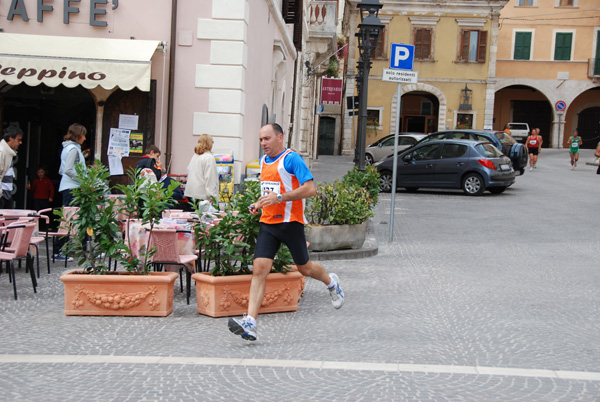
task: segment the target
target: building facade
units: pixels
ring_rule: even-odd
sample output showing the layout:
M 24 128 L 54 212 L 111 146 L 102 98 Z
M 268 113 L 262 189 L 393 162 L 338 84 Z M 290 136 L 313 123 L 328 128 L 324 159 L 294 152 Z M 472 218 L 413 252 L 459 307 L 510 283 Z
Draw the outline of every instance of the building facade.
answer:
M 492 128 L 494 108 L 494 84 L 500 11 L 508 0 L 486 1 L 452 1 L 430 2 L 404 0 L 382 1 L 383 7 L 379 13 L 379 18 L 384 26 L 374 57 L 369 78 L 367 144 L 393 132 L 410 132 L 429 133 L 444 129 L 465 128 Z M 401 109 L 399 117 L 396 110 L 398 84 L 382 81 L 382 70 L 390 67 L 390 47 L 392 43 L 415 45 L 414 71 L 418 72 L 418 82 L 414 84 L 403 84 L 401 88 Z M 360 1 L 347 0 L 344 21 L 344 33 L 352 41 L 360 23 L 360 16 L 356 6 Z M 354 154 L 356 117 L 347 116 L 344 123 L 343 149 L 345 154 Z M 355 68 L 359 53 L 355 45 L 349 50 L 346 96 L 355 95 Z
M 498 42 L 498 56 L 495 87 L 494 128 L 500 129 L 508 122 L 526 122 L 531 127 L 539 127 L 547 147 L 559 148 L 565 147 L 569 136 L 577 127 L 583 139 L 583 148 L 595 148 L 600 138 L 600 12 L 600 0 L 510 0 L 501 12 Z
M 27 133 L 19 154 L 18 171 L 33 174 L 37 165 L 47 165 L 51 177 L 57 178 L 62 138 L 73 121 L 83 124 L 88 128 L 88 138 L 85 144 L 94 156 L 106 162 L 111 129 L 128 127 L 145 145 L 156 144 L 162 151 L 161 160 L 171 173 L 184 174 L 199 134 L 210 133 L 215 141 L 213 151 L 234 154 L 236 183 L 240 181 L 246 164 L 259 158 L 258 130 L 265 122 L 277 122 L 287 129 L 292 127 L 294 99 L 298 97 L 295 78 L 301 41 L 301 2 L 274 0 L 127 0 L 84 0 L 78 1 L 17 0 L 0 3 L 0 122 L 3 128 L 10 124 L 18 125 Z M 18 206 L 23 205 L 26 174 L 22 174 L 18 180 Z M 125 170 L 138 161 L 142 153 L 133 153 L 121 160 Z M 116 175 L 111 179 L 116 182 L 127 180 L 123 175 Z

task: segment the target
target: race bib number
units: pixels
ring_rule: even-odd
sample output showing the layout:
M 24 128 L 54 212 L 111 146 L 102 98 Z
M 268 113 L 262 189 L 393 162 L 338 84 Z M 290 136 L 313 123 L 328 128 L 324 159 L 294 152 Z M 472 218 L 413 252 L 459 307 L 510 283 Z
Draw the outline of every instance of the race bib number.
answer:
M 280 182 L 272 181 L 261 181 L 261 195 L 267 195 L 269 191 L 277 194 L 281 194 L 281 184 Z
M 579 146 L 578 142 L 573 142 L 572 145 L 574 148 L 578 148 L 578 144 Z
M 530 140 L 530 145 L 536 145 L 537 144 L 537 140 Z

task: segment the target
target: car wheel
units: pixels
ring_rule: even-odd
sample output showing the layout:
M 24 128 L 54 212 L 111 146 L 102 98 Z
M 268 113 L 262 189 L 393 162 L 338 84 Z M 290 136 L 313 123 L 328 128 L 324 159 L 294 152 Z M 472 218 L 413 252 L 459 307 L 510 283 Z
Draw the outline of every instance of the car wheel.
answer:
M 373 164 L 373 157 L 369 154 L 365 154 L 365 165 L 369 166 Z
M 477 196 L 481 195 L 485 191 L 484 182 L 482 178 L 479 174 L 475 173 L 468 173 L 463 179 L 462 184 L 462 188 L 466 195 Z
M 391 171 L 384 171 L 380 173 L 380 177 L 379 180 L 380 184 L 379 187 L 381 192 L 391 192 L 392 186 L 392 179 L 393 179 Z
M 407 192 L 412 193 L 413 193 L 417 192 L 418 188 L 414 187 L 407 187 L 405 188 Z
M 506 187 L 494 187 L 489 189 L 489 191 L 493 194 L 499 194 L 503 193 L 506 189 Z

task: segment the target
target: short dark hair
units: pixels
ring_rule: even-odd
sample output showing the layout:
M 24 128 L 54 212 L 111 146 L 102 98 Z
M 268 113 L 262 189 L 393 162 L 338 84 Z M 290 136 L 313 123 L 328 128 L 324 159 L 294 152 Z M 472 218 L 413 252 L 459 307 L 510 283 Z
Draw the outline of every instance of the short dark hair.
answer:
M 11 138 L 15 138 L 19 135 L 23 136 L 23 132 L 19 127 L 13 126 L 8 126 L 8 127 L 4 129 L 3 139 L 8 142 Z
M 160 154 L 161 152 L 159 148 L 157 146 L 153 145 L 149 145 L 145 150 L 145 154 L 147 155 L 151 153 L 151 152 Z
M 267 125 L 270 125 L 276 133 L 284 135 L 283 129 L 279 124 L 275 123 L 270 123 Z

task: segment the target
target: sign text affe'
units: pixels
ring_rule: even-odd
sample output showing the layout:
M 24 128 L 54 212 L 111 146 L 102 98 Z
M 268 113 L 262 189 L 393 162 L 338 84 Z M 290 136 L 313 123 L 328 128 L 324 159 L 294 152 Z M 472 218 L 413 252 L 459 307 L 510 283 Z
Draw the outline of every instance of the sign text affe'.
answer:
M 107 27 L 107 21 L 98 20 L 96 17 L 107 14 L 107 6 L 110 1 L 112 4 L 112 10 L 118 9 L 118 0 L 86 0 L 89 1 L 90 17 L 90 26 Z M 30 19 L 29 14 L 33 10 L 28 10 L 24 0 L 10 0 L 10 4 L 7 15 L 7 19 L 11 21 L 16 17 L 20 18 L 27 23 Z M 69 25 L 71 14 L 77 14 L 81 11 L 79 5 L 82 0 L 63 0 L 63 23 Z M 42 23 L 45 13 L 49 13 L 54 12 L 54 6 L 46 3 L 52 0 L 36 0 L 37 6 L 37 21 Z

